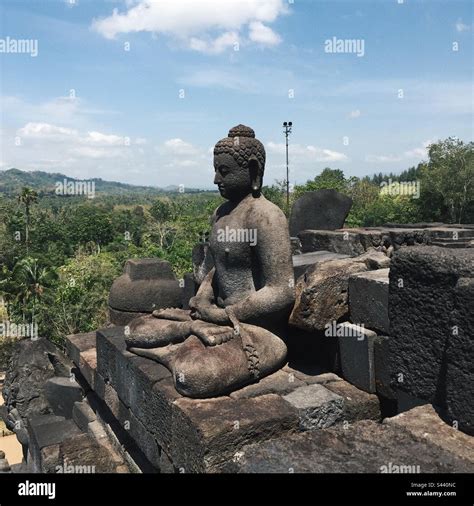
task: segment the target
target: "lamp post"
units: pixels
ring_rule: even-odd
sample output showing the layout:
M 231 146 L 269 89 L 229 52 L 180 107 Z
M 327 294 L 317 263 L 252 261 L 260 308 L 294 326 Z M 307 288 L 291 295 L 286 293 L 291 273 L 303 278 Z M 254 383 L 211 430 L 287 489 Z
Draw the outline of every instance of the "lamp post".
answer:
M 287 211 L 289 214 L 289 171 L 288 148 L 288 137 L 292 130 L 292 122 L 285 122 L 287 121 L 283 122 L 284 133 L 286 138 L 286 189 Z

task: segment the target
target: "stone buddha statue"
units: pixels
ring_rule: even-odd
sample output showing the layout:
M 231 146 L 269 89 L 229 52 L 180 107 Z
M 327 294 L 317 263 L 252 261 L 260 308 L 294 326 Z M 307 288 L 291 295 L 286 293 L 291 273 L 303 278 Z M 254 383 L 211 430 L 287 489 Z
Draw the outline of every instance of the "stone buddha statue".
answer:
M 215 264 L 201 284 L 197 293 L 189 302 L 190 310 L 171 308 L 154 311 L 152 315 L 142 316 L 132 321 L 126 332 L 127 347 L 133 353 L 153 359 L 165 365 L 172 372 L 176 389 L 182 395 L 195 398 L 205 398 L 227 394 L 278 370 L 285 362 L 287 350 L 282 338 L 294 301 L 294 278 L 288 228 L 286 218 L 282 211 L 261 194 L 261 190 L 265 164 L 265 150 L 252 129 L 242 124 L 230 129 L 228 136 L 217 143 L 214 149 L 215 183 L 226 202 L 219 206 L 213 214 L 209 245 Z

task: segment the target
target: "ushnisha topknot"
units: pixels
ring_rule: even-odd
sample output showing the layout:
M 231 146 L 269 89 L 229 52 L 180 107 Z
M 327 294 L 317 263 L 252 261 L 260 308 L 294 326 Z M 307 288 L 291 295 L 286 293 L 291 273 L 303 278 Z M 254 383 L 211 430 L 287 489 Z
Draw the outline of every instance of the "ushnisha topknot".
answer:
M 228 137 L 244 137 L 255 138 L 255 133 L 253 129 L 244 125 L 240 124 L 229 130 Z
M 217 142 L 214 149 L 214 155 L 225 154 L 231 155 L 236 161 L 240 167 L 247 169 L 249 158 L 253 156 L 260 162 L 260 172 L 263 176 L 266 156 L 264 146 L 259 140 L 255 138 L 255 133 L 253 129 L 245 125 L 239 124 L 229 130 L 228 137 L 224 138 Z

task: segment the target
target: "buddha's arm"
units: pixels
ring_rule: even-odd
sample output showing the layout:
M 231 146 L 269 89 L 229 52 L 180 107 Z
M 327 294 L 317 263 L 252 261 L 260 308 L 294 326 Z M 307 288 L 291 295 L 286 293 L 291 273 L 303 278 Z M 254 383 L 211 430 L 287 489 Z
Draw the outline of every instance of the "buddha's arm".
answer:
M 233 311 L 239 321 L 257 321 L 271 315 L 278 314 L 291 308 L 295 301 L 294 288 L 294 276 L 292 264 L 291 249 L 287 222 L 282 210 L 275 208 L 270 210 L 263 220 L 256 217 L 253 228 L 257 229 L 257 239 L 255 247 L 255 251 L 262 277 L 263 287 L 241 301 L 232 306 Z

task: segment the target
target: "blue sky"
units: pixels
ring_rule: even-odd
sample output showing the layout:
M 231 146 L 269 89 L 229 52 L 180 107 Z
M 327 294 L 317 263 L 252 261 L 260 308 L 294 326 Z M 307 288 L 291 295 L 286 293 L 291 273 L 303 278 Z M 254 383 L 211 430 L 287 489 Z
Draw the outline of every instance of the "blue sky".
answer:
M 472 41 L 473 33 L 472 2 L 468 0 L 299 0 L 138 0 L 134 1 L 61 0 L 1 0 L 1 39 L 36 39 L 38 54 L 0 52 L 1 137 L 0 168 L 55 171 L 79 178 L 97 177 L 131 183 L 164 186 L 172 184 L 203 188 L 212 186 L 212 146 L 239 122 L 251 126 L 267 148 L 266 184 L 285 177 L 284 138 L 281 125 L 286 119 L 295 123 L 290 139 L 290 181 L 303 182 L 328 166 L 342 169 L 347 176 L 360 176 L 377 172 L 400 172 L 426 158 L 426 145 L 449 135 L 472 141 Z M 364 52 L 325 52 L 327 39 L 356 40 Z

